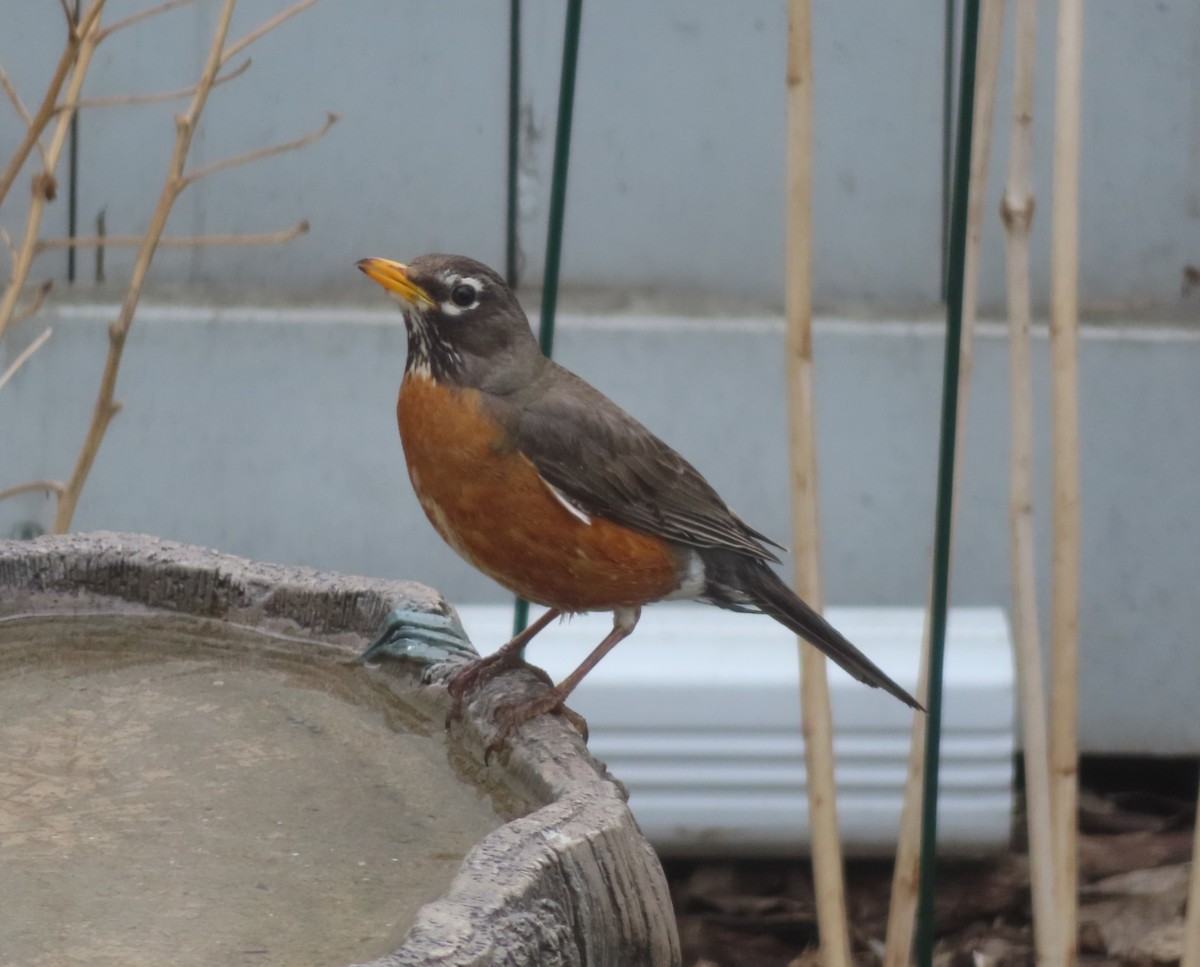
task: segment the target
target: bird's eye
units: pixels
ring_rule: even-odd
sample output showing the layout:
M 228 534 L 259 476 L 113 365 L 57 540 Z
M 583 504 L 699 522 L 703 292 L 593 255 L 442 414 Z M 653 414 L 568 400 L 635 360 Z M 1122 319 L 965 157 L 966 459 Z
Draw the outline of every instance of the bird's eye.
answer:
M 457 306 L 464 308 L 468 307 L 475 303 L 477 297 L 477 293 L 475 287 L 469 284 L 461 283 L 454 286 L 451 290 L 450 297 L 452 302 Z

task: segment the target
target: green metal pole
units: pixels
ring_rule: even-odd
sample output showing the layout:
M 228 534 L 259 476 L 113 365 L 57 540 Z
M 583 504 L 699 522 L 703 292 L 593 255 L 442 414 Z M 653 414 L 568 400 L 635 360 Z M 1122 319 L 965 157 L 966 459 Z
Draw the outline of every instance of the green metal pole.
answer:
M 582 0 L 570 0 L 567 5 L 551 188 L 550 206 L 539 339 L 543 352 L 548 356 L 552 355 L 565 208 L 570 142 L 572 126 L 574 94 L 582 9 Z
M 934 942 L 934 896 L 936 881 L 937 814 L 945 637 L 949 590 L 949 569 L 951 546 L 951 515 L 954 472 L 967 222 L 967 204 L 973 119 L 979 0 L 965 0 L 955 161 L 951 208 L 947 286 L 947 318 L 935 524 L 925 762 L 923 793 L 921 860 L 917 922 L 917 965 L 932 967 Z
M 571 129 L 582 10 L 582 0 L 568 0 L 565 24 L 551 187 L 549 220 L 540 321 L 539 340 L 543 353 L 552 356 L 565 208 Z M 520 633 L 528 624 L 528 603 L 517 598 L 514 616 L 514 634 Z
M 955 11 L 958 0 L 945 0 L 943 34 L 943 63 L 941 173 L 941 226 L 940 249 L 941 265 L 939 285 L 940 296 L 945 301 L 948 296 L 949 239 L 953 168 L 953 150 L 952 141 L 954 133 L 953 113 L 954 109 L 954 71 Z
M 508 286 L 515 290 L 519 281 L 519 240 L 518 233 L 520 112 L 521 48 L 521 0 L 510 0 L 508 123 L 506 204 L 506 265 L 505 276 Z

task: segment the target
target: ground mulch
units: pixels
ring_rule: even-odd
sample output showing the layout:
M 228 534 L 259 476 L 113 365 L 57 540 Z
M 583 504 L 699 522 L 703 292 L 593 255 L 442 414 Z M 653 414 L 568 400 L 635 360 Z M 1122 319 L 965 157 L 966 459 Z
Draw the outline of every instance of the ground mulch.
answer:
M 1195 799 L 1175 792 L 1085 791 L 1081 794 L 1080 883 L 1080 964 L 1085 967 L 1170 965 L 1179 961 L 1193 836 Z M 686 967 L 818 967 L 816 917 L 808 861 L 673 861 L 666 863 Z M 1021 821 L 1017 822 L 1010 852 L 977 860 L 948 860 L 939 865 L 936 909 L 938 942 L 934 962 L 941 967 L 1016 967 L 1033 964 L 1028 860 Z M 884 862 L 850 861 L 845 868 L 853 954 L 857 967 L 876 967 L 882 960 L 892 865 Z

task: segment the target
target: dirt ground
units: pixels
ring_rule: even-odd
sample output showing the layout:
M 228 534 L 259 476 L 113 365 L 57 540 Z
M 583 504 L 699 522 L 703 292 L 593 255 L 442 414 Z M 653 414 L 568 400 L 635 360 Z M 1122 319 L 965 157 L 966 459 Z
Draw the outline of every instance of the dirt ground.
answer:
M 1086 967 L 1170 965 L 1179 961 L 1194 827 L 1196 776 L 1194 764 L 1168 770 L 1095 770 L 1092 784 L 1085 769 L 1080 818 L 1080 963 Z M 665 862 L 671 886 L 686 967 L 817 967 L 815 914 L 809 865 L 804 861 Z M 939 866 L 936 910 L 938 943 L 934 961 L 944 967 L 1012 967 L 1033 964 L 1028 863 L 1022 818 L 1015 824 L 1012 851 L 986 859 L 946 861 Z M 859 967 L 879 965 L 885 933 L 891 871 L 890 863 L 851 861 L 845 869 L 853 955 Z

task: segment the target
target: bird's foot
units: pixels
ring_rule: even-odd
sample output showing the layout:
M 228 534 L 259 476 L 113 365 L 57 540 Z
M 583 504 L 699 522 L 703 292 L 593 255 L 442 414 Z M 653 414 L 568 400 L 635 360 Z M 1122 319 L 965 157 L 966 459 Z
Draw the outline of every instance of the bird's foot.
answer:
M 409 658 L 428 664 L 454 660 L 475 660 L 478 656 L 456 614 L 443 615 L 435 612 L 398 608 L 387 615 L 382 631 L 360 656 L 362 662 L 374 661 L 385 655 Z
M 496 709 L 494 719 L 497 731 L 485 751 L 484 760 L 486 764 L 493 754 L 502 751 L 508 746 L 510 738 L 517 729 L 538 716 L 547 713 L 561 714 L 579 732 L 585 743 L 588 738 L 588 727 L 585 719 L 567 707 L 557 689 L 552 688 L 546 691 L 525 699 L 500 704 Z
M 461 719 L 465 709 L 467 695 L 488 681 L 508 671 L 523 667 L 529 670 L 548 685 L 553 686 L 553 682 L 543 670 L 526 662 L 520 649 L 507 650 L 503 648 L 491 655 L 474 660 L 455 671 L 446 683 L 451 702 L 446 721 L 446 727 Z

